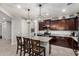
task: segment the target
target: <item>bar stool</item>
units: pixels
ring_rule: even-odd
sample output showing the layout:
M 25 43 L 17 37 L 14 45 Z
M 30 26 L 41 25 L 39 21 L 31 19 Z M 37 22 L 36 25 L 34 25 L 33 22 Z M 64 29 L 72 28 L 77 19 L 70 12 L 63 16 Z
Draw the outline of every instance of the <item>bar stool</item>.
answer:
M 45 57 L 45 47 L 41 46 L 40 45 L 40 40 L 33 40 L 32 38 L 31 42 L 32 40 L 32 55 L 35 56 L 41 56 L 42 51 L 43 52 Z
M 17 42 L 17 49 L 16 54 L 18 54 L 19 49 L 20 51 L 20 55 L 21 57 L 22 53 L 24 47 L 24 43 L 22 41 L 22 37 L 18 36 L 16 36 Z
M 30 56 L 31 48 L 31 43 L 29 38 L 27 38 L 23 37 L 24 43 L 24 57 L 26 53 L 29 53 Z

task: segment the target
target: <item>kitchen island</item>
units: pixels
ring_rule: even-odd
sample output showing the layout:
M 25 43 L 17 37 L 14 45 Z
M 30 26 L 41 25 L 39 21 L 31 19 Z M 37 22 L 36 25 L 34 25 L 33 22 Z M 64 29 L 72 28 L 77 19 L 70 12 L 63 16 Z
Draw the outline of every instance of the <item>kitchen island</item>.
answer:
M 26 36 L 24 37 L 36 40 L 40 40 L 42 42 L 40 43 L 42 47 L 43 46 L 44 46 L 46 50 L 46 56 L 49 56 L 50 54 L 50 50 L 49 52 L 50 48 L 49 42 L 52 38 L 53 37 L 49 37 L 37 36 Z

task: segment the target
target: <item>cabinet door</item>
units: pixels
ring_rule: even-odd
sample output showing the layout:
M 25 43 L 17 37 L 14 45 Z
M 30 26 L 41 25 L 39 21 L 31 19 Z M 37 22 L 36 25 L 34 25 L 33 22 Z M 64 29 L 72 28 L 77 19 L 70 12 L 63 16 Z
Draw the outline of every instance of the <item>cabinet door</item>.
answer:
M 50 20 L 46 20 L 45 19 L 44 24 L 46 28 L 48 24 L 50 27 L 51 20 L 49 19 Z
M 44 22 L 39 22 L 39 30 L 44 30 Z

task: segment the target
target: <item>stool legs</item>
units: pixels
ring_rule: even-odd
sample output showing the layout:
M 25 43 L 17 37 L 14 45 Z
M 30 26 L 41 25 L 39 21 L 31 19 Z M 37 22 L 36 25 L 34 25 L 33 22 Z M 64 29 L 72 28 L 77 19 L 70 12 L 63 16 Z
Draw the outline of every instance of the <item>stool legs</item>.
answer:
M 46 53 L 45 52 L 45 48 L 44 51 L 44 57 Z
M 49 44 L 49 54 L 51 54 L 51 44 Z
M 18 54 L 18 46 L 17 49 L 16 54 Z
M 22 47 L 21 45 L 20 56 L 22 55 Z

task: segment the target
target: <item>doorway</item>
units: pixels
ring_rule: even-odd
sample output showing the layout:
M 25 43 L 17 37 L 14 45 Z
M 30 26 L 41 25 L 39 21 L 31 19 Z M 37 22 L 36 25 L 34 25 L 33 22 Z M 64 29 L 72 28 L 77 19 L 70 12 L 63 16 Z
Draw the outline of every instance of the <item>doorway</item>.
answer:
M 11 44 L 11 22 L 10 21 L 6 21 L 2 23 L 2 40 L 5 40 L 10 42 Z

